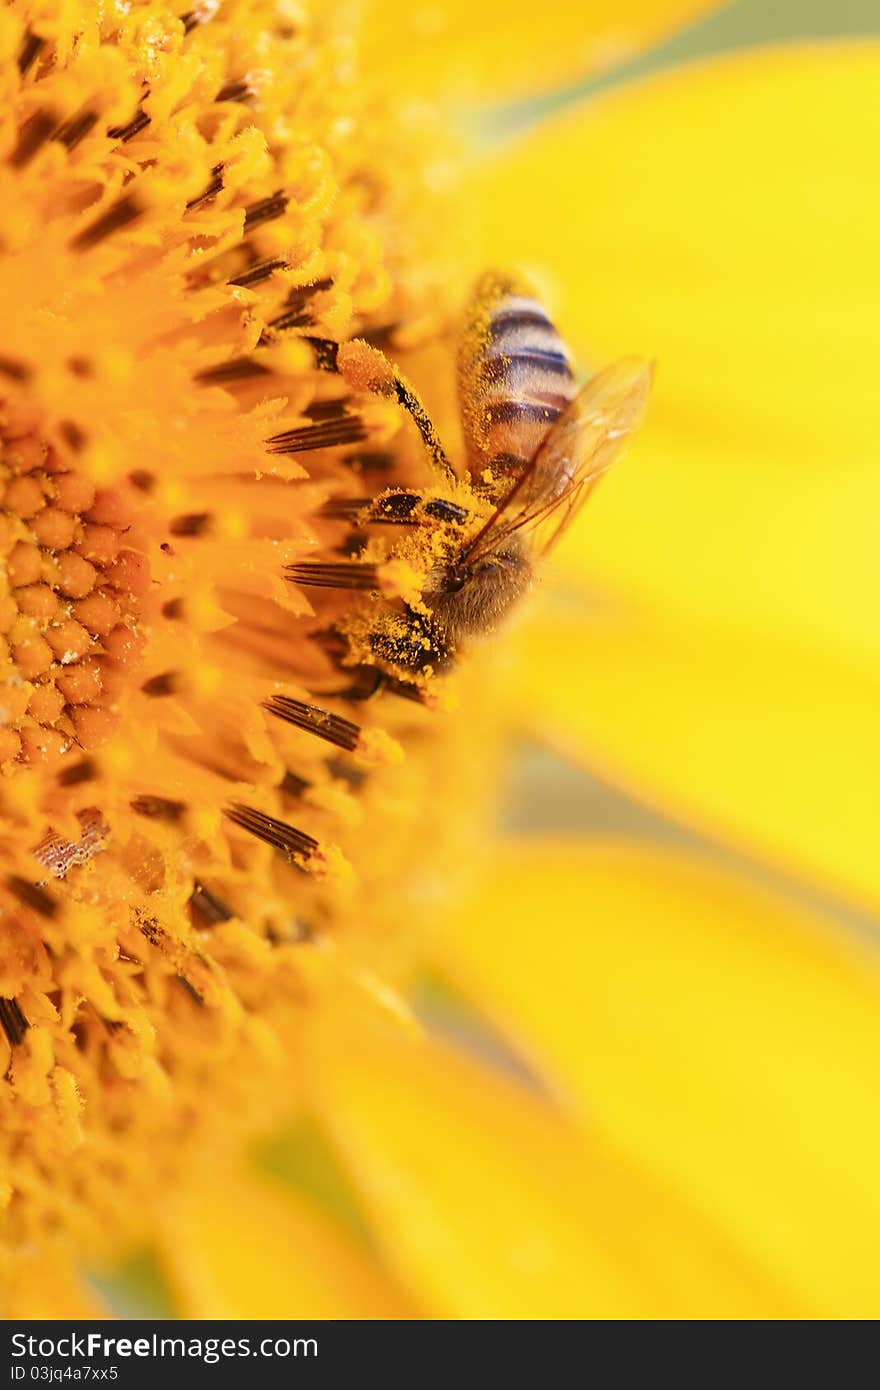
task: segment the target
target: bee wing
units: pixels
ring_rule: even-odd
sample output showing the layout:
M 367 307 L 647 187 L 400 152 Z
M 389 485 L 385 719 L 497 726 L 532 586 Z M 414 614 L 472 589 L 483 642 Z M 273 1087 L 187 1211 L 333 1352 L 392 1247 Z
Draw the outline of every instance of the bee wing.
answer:
M 470 545 L 469 554 L 498 546 L 508 534 L 526 527 L 537 532 L 536 547 L 542 553 L 550 549 L 565 530 L 598 480 L 615 462 L 644 418 L 653 372 L 652 366 L 638 358 L 624 358 L 596 374 L 571 402 L 549 432 L 529 465 Z

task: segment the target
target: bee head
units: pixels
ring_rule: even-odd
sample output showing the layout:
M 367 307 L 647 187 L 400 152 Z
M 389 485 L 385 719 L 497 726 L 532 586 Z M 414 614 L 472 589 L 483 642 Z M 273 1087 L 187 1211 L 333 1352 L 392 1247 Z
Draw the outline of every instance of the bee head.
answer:
M 431 613 L 433 622 L 453 640 L 493 630 L 530 588 L 532 577 L 529 561 L 517 539 L 512 537 L 503 547 L 472 557 L 454 559 L 430 572 L 421 595 Z

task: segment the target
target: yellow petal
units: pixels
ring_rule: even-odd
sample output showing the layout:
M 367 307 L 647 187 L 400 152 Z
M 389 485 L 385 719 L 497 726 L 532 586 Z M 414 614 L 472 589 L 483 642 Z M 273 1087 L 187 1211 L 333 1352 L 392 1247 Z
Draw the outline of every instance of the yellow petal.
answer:
M 282 1318 L 355 1319 L 403 1319 L 413 1316 L 412 1308 L 371 1255 L 304 1197 L 274 1181 L 239 1170 L 226 1170 L 193 1188 L 176 1204 L 160 1237 L 163 1260 L 182 1317 L 248 1319 Z
M 700 422 L 706 436 L 749 443 L 757 436 L 832 461 L 853 444 L 872 442 L 877 418 L 872 354 L 878 297 L 873 231 L 880 203 L 880 104 L 874 99 L 880 71 L 880 42 L 861 42 L 752 50 L 672 69 L 545 123 L 501 152 L 492 149 L 475 180 L 475 194 L 486 221 L 480 257 L 542 266 L 556 283 L 559 314 L 576 343 L 599 358 L 634 351 L 659 358 L 658 388 L 689 422 Z
M 500 1023 L 533 1040 L 557 1085 L 594 1126 L 691 1195 L 694 1205 L 824 1318 L 874 1318 L 880 1311 L 880 1276 L 876 1256 L 880 1234 L 880 1117 L 876 1101 L 880 1048 L 880 971 L 875 948 L 703 862 L 654 848 L 578 839 L 527 845 L 515 839 L 498 848 L 481 889 L 449 929 L 450 958 L 467 992 Z
M 602 606 L 591 614 L 585 596 L 572 594 L 566 608 L 548 606 L 520 636 L 519 656 L 510 683 L 529 727 L 562 752 L 649 803 L 780 866 L 857 900 L 880 902 L 877 796 L 880 750 L 877 681 L 854 668 L 793 643 L 665 623 L 653 614 Z
M 112 1315 L 82 1276 L 63 1259 L 54 1253 L 49 1256 L 22 1260 L 17 1270 L 14 1286 L 10 1290 L 8 1302 L 3 1306 L 2 1315 L 5 1320 L 84 1320 L 107 1319 Z
M 617 594 L 649 603 L 659 613 L 733 629 L 734 639 L 748 629 L 826 651 L 830 657 L 877 672 L 880 662 L 880 618 L 873 598 L 880 590 L 880 548 L 876 543 L 875 519 L 880 509 L 880 474 L 873 453 L 852 451 L 831 469 L 820 464 L 801 467 L 757 436 L 752 448 L 701 433 L 699 426 L 664 427 L 658 416 L 653 410 L 646 432 L 629 457 L 604 482 L 553 557 L 553 572 L 596 590 L 610 585 Z
M 398 0 L 368 0 L 365 13 L 365 70 L 381 72 L 384 81 L 426 97 L 439 91 L 460 100 L 485 102 L 539 95 L 624 61 L 664 35 L 718 7 L 707 0 L 593 0 L 588 6 L 574 6 L 561 0 L 542 6 L 539 17 L 528 0 L 484 0 L 478 5 L 459 0 L 441 0 L 433 5 L 407 5 Z
M 670 1184 L 656 1182 L 595 1135 L 589 1141 L 542 1099 L 440 1047 L 397 1034 L 373 1032 L 318 1047 L 318 1100 L 374 1219 L 388 1259 L 436 1318 L 508 1318 L 797 1317 L 803 1307 L 710 1223 L 700 1218 Z
M 876 448 L 879 425 L 874 344 L 880 309 L 875 230 L 880 212 L 880 43 L 868 41 L 743 52 L 665 72 L 548 123 L 500 157 L 494 150 L 475 180 L 472 199 L 486 221 L 478 260 L 532 264 L 550 280 L 550 297 L 585 362 L 637 351 L 659 361 L 646 438 L 599 492 L 566 549 L 588 572 L 686 613 L 786 630 L 796 640 L 828 642 L 857 660 L 879 661 L 880 624 L 872 597 L 880 582 L 880 557 L 872 525 L 880 504 Z

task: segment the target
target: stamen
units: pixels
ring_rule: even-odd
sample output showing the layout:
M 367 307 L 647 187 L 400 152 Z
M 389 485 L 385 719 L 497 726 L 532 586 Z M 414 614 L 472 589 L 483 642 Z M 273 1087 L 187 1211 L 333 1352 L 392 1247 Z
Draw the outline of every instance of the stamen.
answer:
M 38 57 L 46 42 L 44 38 L 38 36 L 32 32 L 28 31 L 25 36 L 18 60 L 19 71 L 22 76 L 26 75 Z
M 196 1004 L 200 1006 L 204 1006 L 204 996 L 180 973 L 175 976 L 176 980 Z
M 86 437 L 83 431 L 74 421 L 63 420 L 59 422 L 59 431 L 65 441 L 74 452 L 79 452 L 86 443 Z
M 208 23 L 214 18 L 219 7 L 219 0 L 203 0 L 192 9 L 180 17 L 184 28 L 184 35 L 188 34 L 197 27 Z
M 350 397 L 344 397 L 326 400 L 314 401 L 302 412 L 313 422 L 324 421 L 330 419 L 339 419 L 349 413 Z
M 400 326 L 400 322 L 393 322 L 382 325 L 377 325 L 364 329 L 359 336 L 373 347 L 383 349 L 392 344 L 395 335 Z
M 29 366 L 14 359 L 4 356 L 0 356 L 0 373 L 15 381 L 22 382 L 28 380 L 32 374 Z
M 147 470 L 143 469 L 135 469 L 128 476 L 132 485 L 140 491 L 148 493 L 154 489 L 156 481 L 155 475 Z
M 202 918 L 204 923 L 208 925 L 215 925 L 232 919 L 236 914 L 222 900 L 213 893 L 202 883 L 197 878 L 194 883 L 193 891 L 189 899 L 189 906 Z
M 258 263 L 242 274 L 229 280 L 227 283 L 235 286 L 246 287 L 254 285 L 267 278 L 277 271 L 288 268 L 288 263 L 282 258 L 273 258 Z
M 269 327 L 279 332 L 299 327 L 308 326 L 313 322 L 313 318 L 306 310 L 306 306 L 312 297 L 317 293 L 325 291 L 331 287 L 333 282 L 331 278 L 324 278 L 307 285 L 294 288 L 287 297 L 284 312 L 269 322 Z
M 198 382 L 204 384 L 223 384 L 255 377 L 271 374 L 271 369 L 264 364 L 247 357 L 240 357 L 208 368 L 198 373 L 194 379 Z
M 266 439 L 267 451 L 272 454 L 291 454 L 325 448 L 333 448 L 362 441 L 368 438 L 368 432 L 360 416 L 352 414 L 342 416 L 337 419 L 321 421 L 315 424 L 285 431 Z
M 180 687 L 179 673 L 172 671 L 160 674 L 147 680 L 141 687 L 142 692 L 149 697 L 165 697 L 176 693 Z
M 212 168 L 212 179 L 201 193 L 187 202 L 186 206 L 187 210 L 193 210 L 217 195 L 223 189 L 223 166 L 221 162 Z
M 383 473 L 392 471 L 396 465 L 396 459 L 392 453 L 381 451 L 366 451 L 361 453 L 349 455 L 344 459 L 346 466 L 356 473 L 372 472 Z
M 51 919 L 56 917 L 60 909 L 60 903 L 44 889 L 17 875 L 13 874 L 6 877 L 6 885 L 17 899 L 25 906 L 30 908 L 42 916 Z
M 332 498 L 325 502 L 319 510 L 318 514 L 322 519 L 352 521 L 356 520 L 361 512 L 370 505 L 371 498 L 344 497 L 343 496 Z
M 21 1043 L 30 1025 L 16 999 L 0 997 L 0 1023 L 10 1043 L 14 1047 Z
M 58 785 L 67 787 L 81 784 L 90 780 L 96 775 L 97 769 L 95 764 L 89 759 L 84 759 L 79 762 L 62 770 L 58 776 Z
M 332 776 L 348 784 L 352 789 L 356 789 L 363 785 L 367 778 L 367 772 L 360 768 L 348 764 L 339 759 L 332 758 L 327 760 L 326 767 Z
M 290 582 L 309 587 L 367 591 L 379 589 L 379 571 L 377 566 L 369 564 L 345 563 L 302 562 L 285 566 L 285 576 Z
M 153 818 L 175 823 L 179 822 L 185 813 L 186 807 L 185 803 L 153 795 L 144 795 L 133 798 L 130 803 L 131 809 L 136 813 L 149 818 Z
M 57 118 L 51 111 L 42 110 L 36 112 L 22 127 L 18 142 L 9 160 L 12 167 L 18 169 L 23 168 L 50 137 L 57 124 Z
M 282 695 L 274 695 L 262 702 L 262 707 L 270 714 L 349 752 L 356 750 L 362 731 L 358 725 L 319 707 L 307 704 Z
M 224 808 L 224 814 L 240 828 L 269 845 L 297 866 L 298 858 L 307 861 L 318 848 L 317 840 L 287 823 L 237 801 Z
M 92 129 L 98 121 L 98 113 L 87 111 L 77 116 L 72 118 L 57 128 L 54 138 L 65 146 L 69 151 L 73 150 Z
M 214 99 L 216 103 L 225 102 L 233 102 L 244 103 L 253 99 L 257 91 L 248 78 L 227 82 L 218 92 Z
M 75 237 L 71 243 L 73 250 L 90 249 L 111 234 L 137 219 L 143 212 L 142 206 L 133 194 L 128 194 L 118 200 L 98 218 Z
M 276 193 L 247 207 L 245 212 L 244 227 L 244 232 L 248 233 L 256 226 L 283 215 L 287 208 L 289 200 L 286 194 L 279 189 Z
M 204 534 L 211 521 L 211 514 L 207 512 L 182 515 L 172 519 L 169 525 L 170 533 L 177 536 L 195 537 Z
M 288 770 L 285 774 L 279 786 L 280 791 L 284 794 L 297 799 L 311 785 L 307 780 Z
M 360 559 L 368 538 L 364 532 L 350 531 L 341 543 L 333 548 L 333 553 L 340 555 L 349 560 Z
M 108 137 L 125 144 L 150 124 L 151 118 L 143 109 L 139 109 L 131 121 L 123 125 L 109 128 L 107 132 Z

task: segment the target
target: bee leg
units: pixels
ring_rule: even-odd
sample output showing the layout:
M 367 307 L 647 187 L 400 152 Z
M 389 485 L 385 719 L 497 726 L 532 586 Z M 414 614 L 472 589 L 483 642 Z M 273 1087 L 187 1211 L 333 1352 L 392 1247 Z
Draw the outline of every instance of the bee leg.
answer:
M 354 339 L 338 347 L 335 367 L 353 391 L 367 393 L 397 400 L 416 425 L 434 468 L 452 482 L 456 482 L 456 475 L 442 445 L 432 420 L 418 394 L 380 350 L 361 340 Z

